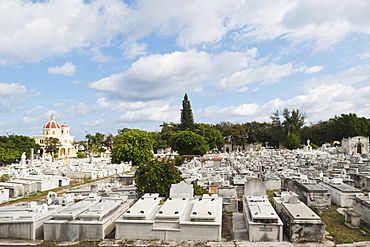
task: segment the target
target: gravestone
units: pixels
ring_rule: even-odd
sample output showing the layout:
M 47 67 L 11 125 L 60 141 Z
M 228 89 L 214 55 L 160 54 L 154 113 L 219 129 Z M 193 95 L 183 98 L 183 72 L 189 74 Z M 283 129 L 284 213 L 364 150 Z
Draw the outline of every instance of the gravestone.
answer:
M 172 184 L 170 190 L 170 198 L 188 198 L 190 199 L 194 197 L 194 190 L 192 185 L 190 184 L 188 184 L 183 181 L 179 182 L 181 183 L 176 184 Z

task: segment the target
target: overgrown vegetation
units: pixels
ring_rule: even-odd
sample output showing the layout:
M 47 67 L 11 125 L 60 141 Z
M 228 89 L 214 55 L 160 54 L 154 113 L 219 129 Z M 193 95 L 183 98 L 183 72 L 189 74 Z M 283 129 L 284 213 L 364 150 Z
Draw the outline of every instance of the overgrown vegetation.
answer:
M 337 207 L 331 205 L 328 209 L 323 211 L 321 215 L 321 219 L 325 222 L 326 226 L 326 230 L 333 236 L 336 242 L 341 244 L 346 243 L 350 243 L 362 241 L 370 241 L 370 232 L 366 229 L 362 227 L 358 228 L 350 228 L 344 224 L 345 220 L 345 217 L 337 211 Z
M 158 158 L 146 162 L 141 164 L 138 168 L 135 173 L 135 181 L 138 193 L 142 195 L 142 194 L 147 193 L 159 193 L 161 196 L 168 197 L 171 185 L 179 183 L 182 179 L 181 175 L 181 171 L 176 167 L 173 160 L 165 159 L 158 159 Z
M 199 180 L 194 180 L 196 181 L 192 181 L 191 184 L 193 185 L 194 191 L 194 195 L 201 195 L 209 193 L 208 190 L 200 186 L 197 182 Z

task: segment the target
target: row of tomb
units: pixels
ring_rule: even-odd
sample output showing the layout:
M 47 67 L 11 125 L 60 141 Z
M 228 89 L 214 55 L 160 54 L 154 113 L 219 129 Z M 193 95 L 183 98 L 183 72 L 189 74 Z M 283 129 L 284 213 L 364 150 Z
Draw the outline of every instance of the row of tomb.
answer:
M 284 233 L 291 242 L 320 242 L 324 240 L 325 226 L 318 215 L 307 205 L 316 199 L 321 201 L 320 206 L 339 203 L 331 200 L 331 192 L 339 187 L 332 183 L 333 189 L 311 184 L 304 184 L 297 180 L 286 180 L 292 191 L 276 191 L 271 204 L 266 194 L 266 183 L 258 178 L 250 178 L 245 181 L 241 203 L 237 196 L 230 196 L 230 190 L 236 195 L 236 188 L 226 187 L 219 187 L 217 194 L 206 194 L 202 196 L 194 196 L 192 185 L 182 182 L 171 186 L 169 198 L 161 198 L 157 193 L 145 194 L 138 200 L 133 186 L 124 186 L 120 189 L 114 189 L 111 184 L 98 184 L 80 189 L 76 189 L 57 197 L 56 193 L 50 192 L 45 200 L 14 206 L 5 206 L 0 208 L 0 239 L 25 239 L 29 240 L 40 239 L 55 241 L 96 241 L 104 239 L 115 227 L 115 239 L 153 239 L 184 241 L 190 240 L 203 241 L 222 241 L 221 231 L 222 225 L 222 212 L 226 210 L 239 211 L 243 212 L 248 240 L 254 242 L 265 241 L 282 242 Z M 354 226 L 362 220 L 369 223 L 370 207 L 370 198 L 356 190 L 356 194 L 348 197 L 345 201 L 352 201 L 352 208 L 346 215 L 348 222 Z M 113 180 L 131 176 L 126 174 L 112 179 Z
M 185 182 L 171 186 L 170 199 L 161 198 L 156 194 L 146 194 L 138 200 L 135 191 L 134 174 L 122 174 L 111 178 L 111 184 L 100 184 L 70 191 L 59 198 L 52 192 L 46 200 L 26 204 L 19 206 L 0 207 L 0 238 L 19 239 L 37 239 L 70 241 L 75 240 L 101 240 L 115 228 L 115 239 L 145 239 L 217 241 L 221 240 L 222 211 L 243 212 L 249 241 L 283 241 L 284 232 L 291 242 L 299 241 L 318 242 L 323 241 L 325 226 L 319 216 L 309 207 L 320 208 L 333 204 L 346 208 L 346 221 L 354 227 L 358 226 L 362 221 L 370 224 L 370 198 L 362 192 L 370 191 L 370 181 L 368 164 L 357 157 L 351 157 L 340 154 L 292 152 L 280 153 L 266 153 L 262 155 L 247 155 L 242 153 L 220 154 L 191 160 L 180 167 Z M 40 167 L 34 164 L 30 167 L 22 166 L 23 176 L 17 176 L 17 180 L 28 178 L 37 167 L 41 170 L 74 170 L 84 171 L 82 167 L 97 170 L 88 162 L 77 162 L 82 163 L 69 165 L 51 163 Z M 51 184 L 58 187 L 68 184 L 67 171 L 63 174 L 45 175 L 40 180 L 57 180 Z M 200 185 L 209 189 L 211 195 L 194 196 L 190 181 L 197 180 Z M 277 191 L 271 204 L 266 195 L 266 189 Z M 111 171 L 110 164 L 101 165 L 97 161 L 100 170 L 104 167 Z M 19 167 L 12 167 L 17 170 L 16 174 L 20 174 Z M 99 176 L 110 173 L 100 171 Z M 3 191 L 10 190 L 1 185 Z M 46 186 L 35 190 L 51 188 Z M 14 189 L 12 196 L 17 195 Z

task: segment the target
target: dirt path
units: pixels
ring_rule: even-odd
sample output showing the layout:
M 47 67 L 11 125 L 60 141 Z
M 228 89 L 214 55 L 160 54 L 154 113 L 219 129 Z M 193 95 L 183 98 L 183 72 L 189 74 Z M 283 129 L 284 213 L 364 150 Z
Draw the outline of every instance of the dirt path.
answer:
M 114 175 L 85 183 L 83 182 L 76 183 L 72 183 L 69 185 L 64 187 L 60 187 L 49 191 L 55 191 L 56 192 L 58 196 L 62 196 L 65 193 L 71 190 L 86 187 L 92 184 L 105 183 L 109 183 L 110 181 L 110 177 L 115 176 Z M 37 192 L 33 195 L 11 199 L 10 201 L 0 204 L 0 206 L 19 205 L 23 204 L 27 202 L 35 201 L 39 201 L 46 198 L 48 193 L 45 192 Z M 37 196 L 37 193 L 41 194 Z

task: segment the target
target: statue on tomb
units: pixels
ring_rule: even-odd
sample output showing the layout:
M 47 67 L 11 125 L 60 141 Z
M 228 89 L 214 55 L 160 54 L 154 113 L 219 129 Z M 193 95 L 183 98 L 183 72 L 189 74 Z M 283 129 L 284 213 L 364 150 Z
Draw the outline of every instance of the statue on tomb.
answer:
M 21 158 L 20 165 L 23 166 L 26 164 L 26 155 L 24 151 L 21 156 Z
M 308 138 L 307 142 L 307 146 L 305 147 L 307 147 L 307 151 L 310 151 L 311 153 L 312 149 L 312 146 L 310 145 L 310 141 Z

